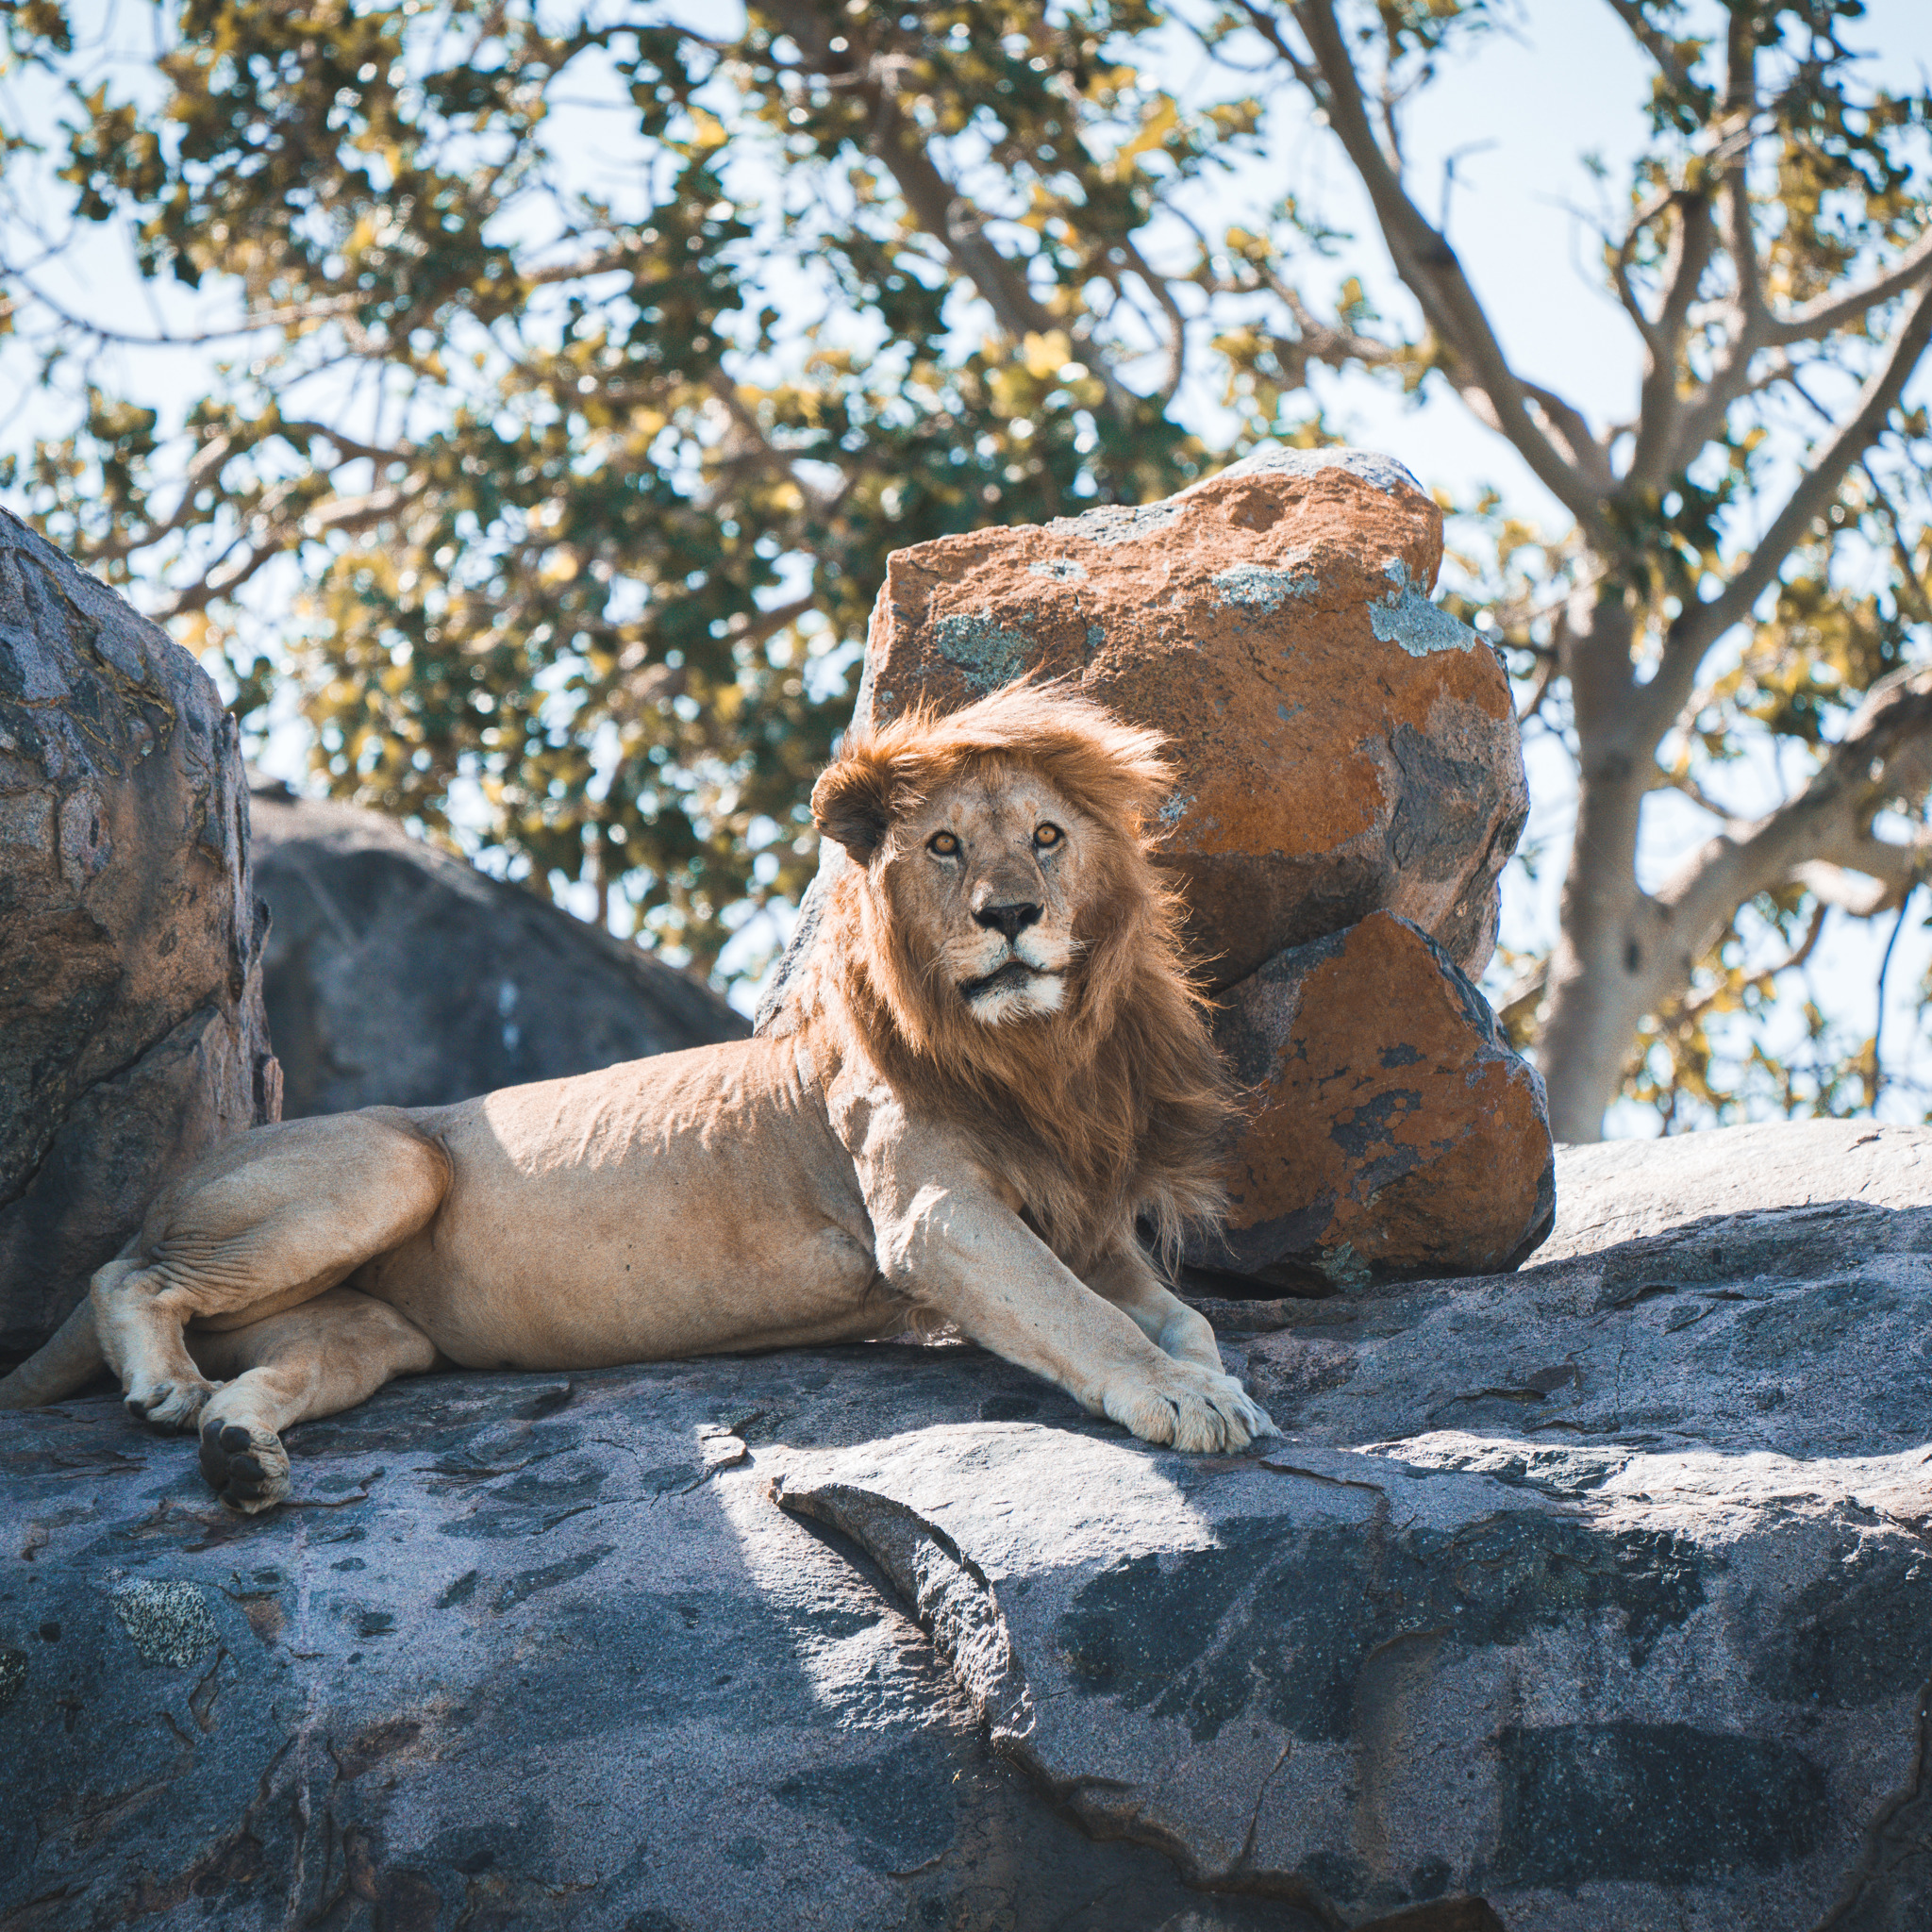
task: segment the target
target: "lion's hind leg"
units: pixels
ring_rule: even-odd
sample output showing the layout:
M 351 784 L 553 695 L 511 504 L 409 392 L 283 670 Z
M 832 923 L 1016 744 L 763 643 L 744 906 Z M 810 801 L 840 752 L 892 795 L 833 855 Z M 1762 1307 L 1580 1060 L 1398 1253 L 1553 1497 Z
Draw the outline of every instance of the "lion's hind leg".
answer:
M 192 1350 L 204 1370 L 222 1380 L 200 1415 L 200 1460 L 204 1475 L 225 1504 L 243 1513 L 258 1513 L 287 1498 L 290 1489 L 289 1458 L 279 1437 L 296 1422 L 339 1412 L 360 1402 L 391 1378 L 428 1371 L 437 1361 L 436 1348 L 426 1336 L 391 1307 L 358 1291 L 338 1288 L 293 1308 L 236 1329 L 192 1332 Z
M 402 1115 L 384 1110 L 282 1124 L 225 1142 L 158 1197 L 130 1249 L 96 1273 L 91 1290 L 98 1339 L 133 1414 L 159 1428 L 190 1429 L 215 1386 L 199 1369 L 183 1337 L 189 1322 L 235 1326 L 307 1302 L 343 1282 L 360 1264 L 398 1244 L 433 1216 L 449 1184 L 448 1156 Z

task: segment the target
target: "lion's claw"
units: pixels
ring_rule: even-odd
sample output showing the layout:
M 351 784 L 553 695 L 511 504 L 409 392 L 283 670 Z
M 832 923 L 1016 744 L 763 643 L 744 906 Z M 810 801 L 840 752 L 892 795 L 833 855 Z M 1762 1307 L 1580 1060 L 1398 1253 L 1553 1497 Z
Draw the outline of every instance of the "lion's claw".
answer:
M 1161 1371 L 1108 1390 L 1101 1400 L 1104 1412 L 1143 1440 L 1194 1454 L 1244 1449 L 1254 1440 L 1280 1433 L 1263 1409 L 1250 1398 L 1236 1377 L 1175 1360 L 1163 1365 Z
M 183 1379 L 159 1383 L 150 1388 L 130 1390 L 124 1398 L 127 1412 L 136 1420 L 160 1432 L 191 1433 L 206 1403 L 216 1391 L 217 1384 Z

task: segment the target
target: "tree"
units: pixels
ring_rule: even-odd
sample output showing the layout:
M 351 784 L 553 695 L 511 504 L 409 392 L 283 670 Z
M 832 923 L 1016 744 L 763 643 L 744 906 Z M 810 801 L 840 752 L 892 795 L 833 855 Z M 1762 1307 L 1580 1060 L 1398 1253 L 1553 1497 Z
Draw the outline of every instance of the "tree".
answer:
M 646 931 L 708 966 L 749 905 L 798 891 L 811 857 L 798 802 L 841 713 L 837 691 L 888 549 L 950 530 L 1162 493 L 1264 435 L 1322 441 L 1321 400 L 1343 375 L 1455 395 L 1519 454 L 1574 523 L 1541 533 L 1493 501 L 1465 506 L 1466 599 L 1520 675 L 1526 712 L 1567 736 L 1579 766 L 1577 840 L 1554 954 L 1507 1010 L 1544 1065 L 1559 1133 L 1590 1140 L 1616 1091 L 1734 1102 L 1710 1077 L 1709 1018 L 1762 999 L 1779 969 L 1746 942 L 1774 932 L 1801 958 L 1830 907 L 1858 917 L 1903 906 L 1924 868 L 1932 681 L 1910 649 L 1928 600 L 1923 415 L 1908 391 L 1932 329 L 1932 234 L 1925 188 L 1928 101 L 1875 90 L 1848 46 L 1857 0 L 1606 0 L 1651 62 L 1650 139 L 1605 238 L 1604 266 L 1645 359 L 1636 419 L 1605 425 L 1518 373 L 1403 157 L 1405 106 L 1507 13 L 1500 0 L 863 6 L 779 0 L 719 41 L 641 7 L 184 0 L 149 100 L 104 85 L 54 0 L 8 14 L 13 55 L 69 89 L 66 127 L 8 142 L 8 178 L 63 189 L 77 225 L 130 224 L 142 275 L 237 305 L 219 331 L 243 354 L 176 425 L 127 402 L 108 378 L 118 324 L 61 308 L 22 253 L 74 245 L 18 213 L 7 230 L 10 323 L 50 380 L 76 383 L 74 433 L 45 438 L 10 479 L 56 540 L 108 569 L 168 586 L 160 608 L 189 642 L 228 655 L 245 714 L 264 702 L 267 666 L 247 657 L 249 589 L 281 573 L 301 600 L 288 652 L 331 789 L 444 826 L 466 782 L 487 841 L 633 906 Z M 1246 206 L 1270 128 L 1317 110 L 1359 181 L 1411 315 L 1377 318 L 1356 274 L 1317 291 L 1326 256 L 1364 248 L 1287 196 Z M 1640 890 L 1634 859 L 1644 799 L 1669 786 L 1715 811 L 1716 836 L 1657 891 Z M 1762 742 L 1802 746 L 1808 775 L 1778 808 L 1746 824 L 1720 809 L 1724 764 Z M 1207 385 L 1233 408 L 1240 431 L 1215 458 L 1183 425 Z M 1158 85 L 1185 42 L 1213 65 L 1185 92 Z M 1858 1091 L 1790 1092 L 1789 1105 L 1871 1102 L 1875 1062 Z M 1877 553 L 1894 565 L 1874 590 L 1850 565 Z
M 1246 4 L 1240 10 L 1321 108 L 1367 191 L 1392 262 L 1426 324 L 1417 341 L 1318 337 L 1324 356 L 1374 364 L 1422 362 L 1511 445 L 1576 521 L 1521 595 L 1504 600 L 1505 638 L 1536 670 L 1538 702 L 1563 680 L 1579 766 L 1577 829 L 1537 1042 L 1559 1138 L 1594 1140 L 1646 1016 L 1684 1029 L 1701 1017 L 1692 987 L 1700 974 L 1735 1000 L 1735 934 L 1741 908 L 1759 900 L 1778 925 L 1815 924 L 1834 903 L 1867 914 L 1902 902 L 1927 864 L 1924 835 L 1887 840 L 1874 824 L 1890 807 L 1918 813 L 1932 777 L 1932 669 L 1906 662 L 1907 620 L 1927 616 L 1922 445 L 1926 422 L 1905 395 L 1932 335 L 1932 232 L 1924 176 L 1928 99 L 1855 93 L 1843 31 L 1863 10 L 1850 0 L 1794 5 L 1740 0 L 1704 12 L 1716 33 L 1690 32 L 1695 9 L 1668 0 L 1607 0 L 1653 61 L 1652 142 L 1630 187 L 1627 217 L 1605 239 L 1606 270 L 1645 352 L 1641 401 L 1634 421 L 1593 426 L 1563 396 L 1518 376 L 1445 237 L 1422 214 L 1405 179 L 1396 106 L 1455 28 L 1482 23 L 1482 7 L 1381 9 L 1375 35 L 1347 32 L 1335 0 L 1304 0 L 1285 11 Z M 1737 748 L 1745 721 L 1816 748 L 1808 780 L 1776 810 L 1746 824 L 1709 805 L 1723 828 L 1656 892 L 1642 891 L 1635 874 L 1639 816 L 1646 793 L 1671 784 L 1709 804 L 1703 778 Z M 1859 524 L 1898 555 L 1895 604 L 1847 596 L 1833 576 L 1836 537 Z M 1766 403 L 1783 391 L 1819 417 L 1789 481 L 1774 480 Z M 1849 372 L 1857 393 L 1842 412 L 1815 403 L 1816 384 Z M 1747 502 L 1761 526 L 1740 542 L 1733 509 Z M 1890 435 L 1891 489 L 1879 477 Z
M 708 968 L 748 903 L 802 892 L 816 849 L 802 805 L 842 713 L 831 671 L 856 648 L 890 549 L 989 522 L 1041 521 L 1084 497 L 1157 497 L 1199 473 L 1202 446 L 1111 372 L 1125 326 L 1078 291 L 1094 275 L 1121 284 L 1156 193 L 1149 158 L 1184 179 L 1214 165 L 1244 123 L 1239 108 L 1186 115 L 1099 50 L 1154 17 L 1132 3 L 1057 18 L 1015 3 L 944 8 L 872 31 L 835 7 L 759 18 L 730 46 L 615 7 L 556 19 L 531 5 L 184 0 L 149 103 L 116 97 L 53 0 L 6 15 L 16 59 L 61 77 L 71 105 L 60 132 L 12 142 L 15 256 L 75 245 L 21 203 L 65 189 L 74 225 L 126 223 L 142 276 L 212 295 L 195 339 L 238 351 L 176 427 L 94 376 L 112 346 L 181 339 L 63 307 L 21 259 L 9 264 L 10 315 L 48 381 L 78 369 L 77 426 L 4 474 L 55 541 L 116 578 L 168 586 L 152 606 L 192 647 L 226 658 L 245 719 L 266 703 L 269 665 L 242 614 L 250 587 L 283 563 L 296 625 L 281 633 L 331 791 L 445 829 L 464 780 L 486 842 L 631 905 L 647 932 Z M 980 163 L 1041 243 L 1032 274 L 1011 265 L 934 160 L 995 103 L 1004 119 Z M 611 128 L 625 178 L 599 182 L 571 151 Z M 980 288 L 995 325 L 960 328 L 955 289 Z M 789 276 L 790 314 L 767 291 Z

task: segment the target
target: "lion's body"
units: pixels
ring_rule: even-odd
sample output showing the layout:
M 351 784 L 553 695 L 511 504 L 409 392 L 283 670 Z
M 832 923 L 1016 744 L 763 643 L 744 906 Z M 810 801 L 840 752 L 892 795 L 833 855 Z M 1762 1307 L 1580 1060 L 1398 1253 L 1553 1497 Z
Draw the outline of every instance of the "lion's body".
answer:
M 1151 1439 L 1191 1448 L 1238 1446 L 1273 1426 L 1224 1373 L 1208 1324 L 1164 1289 L 1137 1242 L 1137 1219 L 1170 1228 L 1217 1202 L 1213 1137 L 1228 1108 L 1227 1087 L 1178 959 L 1175 907 L 1152 878 L 1144 822 L 1167 777 L 1152 741 L 1086 705 L 1023 687 L 944 720 L 915 719 L 851 746 L 813 794 L 821 827 L 850 853 L 785 1025 L 774 1034 L 417 1110 L 381 1109 L 267 1127 L 225 1145 L 158 1197 L 136 1241 L 95 1275 L 91 1299 L 50 1346 L 0 1387 L 0 1404 L 54 1400 L 107 1357 L 136 1413 L 160 1427 L 201 1426 L 203 1468 L 229 1503 L 254 1510 L 288 1493 L 281 1428 L 358 1402 L 390 1377 L 442 1365 L 558 1370 L 891 1335 L 915 1320 L 948 1324 Z
M 350 1276 L 347 1284 L 391 1305 L 427 1335 L 443 1357 L 464 1368 L 565 1369 L 870 1336 L 889 1324 L 890 1306 L 868 1290 L 876 1276 L 864 1200 L 829 1128 L 821 1097 L 808 1089 L 786 1042 L 753 1040 L 633 1062 L 585 1075 L 500 1091 L 450 1108 L 411 1111 L 408 1121 L 448 1153 L 449 1185 L 423 1227 Z

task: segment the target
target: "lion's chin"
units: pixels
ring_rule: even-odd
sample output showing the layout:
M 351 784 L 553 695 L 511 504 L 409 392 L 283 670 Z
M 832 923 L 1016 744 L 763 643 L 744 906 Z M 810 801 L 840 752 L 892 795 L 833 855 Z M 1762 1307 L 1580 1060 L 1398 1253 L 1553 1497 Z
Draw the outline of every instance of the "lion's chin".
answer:
M 974 1017 L 985 1024 L 999 1024 L 1022 1020 L 1047 1017 L 1059 1010 L 1064 999 L 1064 980 L 1059 974 L 1041 972 L 1014 958 L 988 976 L 960 988 Z

